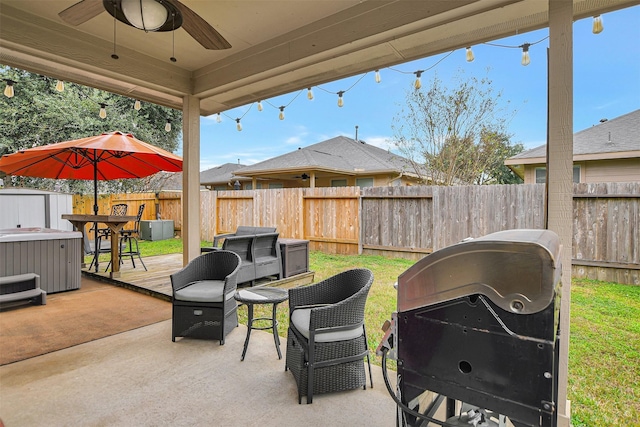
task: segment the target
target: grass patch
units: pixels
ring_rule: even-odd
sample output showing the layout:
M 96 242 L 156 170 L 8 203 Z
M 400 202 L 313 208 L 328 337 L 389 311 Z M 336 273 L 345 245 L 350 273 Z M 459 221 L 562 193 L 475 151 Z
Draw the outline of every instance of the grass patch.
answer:
M 640 287 L 634 286 L 580 279 L 574 279 L 572 283 L 572 294 L 570 335 L 568 392 L 572 405 L 572 422 L 574 426 L 623 426 L 640 425 L 637 417 L 640 412 Z
M 572 423 L 574 427 L 599 426 L 639 426 L 638 417 L 640 410 L 640 286 L 626 285 L 575 278 L 572 282 L 572 291 L 569 362 L 568 397 L 571 401 Z M 367 301 L 365 312 L 365 322 L 370 350 L 374 352 L 383 334 L 380 328 L 396 309 L 396 292 L 393 286 L 399 275 L 412 265 L 414 261 L 366 255 L 334 255 L 311 251 L 310 256 L 310 269 L 315 272 L 315 282 L 350 268 L 366 267 L 374 272 L 374 282 Z M 140 241 L 140 249 L 144 256 L 182 252 L 182 239 L 169 239 L 152 242 Z M 279 334 L 285 337 L 288 326 L 288 305 L 286 301 L 278 307 Z M 254 317 L 271 317 L 270 306 L 255 306 Z M 239 312 L 239 322 L 246 324 L 246 307 L 240 307 Z M 373 357 L 374 364 L 380 365 L 380 360 Z M 204 247 L 211 242 L 202 242 Z
M 146 257 L 170 254 L 183 252 L 183 242 L 181 238 L 173 238 L 171 239 L 167 239 L 154 241 L 138 240 L 139 248 L 142 257 Z M 104 264 L 105 268 L 111 258 L 111 254 L 101 254 L 99 258 L 100 264 Z M 93 256 L 85 256 L 85 261 L 87 265 L 92 262 Z M 201 242 L 201 246 L 207 246 L 206 242 Z

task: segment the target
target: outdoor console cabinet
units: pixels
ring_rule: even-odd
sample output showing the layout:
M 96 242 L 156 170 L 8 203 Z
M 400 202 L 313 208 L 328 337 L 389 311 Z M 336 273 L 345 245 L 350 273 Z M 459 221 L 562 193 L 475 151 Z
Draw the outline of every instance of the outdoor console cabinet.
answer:
M 142 240 L 154 241 L 159 240 L 169 239 L 174 237 L 174 224 L 173 220 L 145 220 L 140 222 L 140 236 Z
M 282 262 L 282 268 L 283 278 L 290 277 L 299 274 L 307 272 L 309 267 L 309 257 L 308 240 L 292 239 L 279 239 L 278 242 L 280 247 Z

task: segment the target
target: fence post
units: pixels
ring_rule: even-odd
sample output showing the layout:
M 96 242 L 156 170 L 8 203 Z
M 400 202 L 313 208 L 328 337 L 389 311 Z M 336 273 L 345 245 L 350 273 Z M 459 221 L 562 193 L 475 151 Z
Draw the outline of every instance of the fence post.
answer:
M 363 252 L 363 234 L 364 232 L 362 211 L 363 207 L 363 189 L 359 187 L 358 210 L 357 218 L 359 230 L 358 235 L 358 253 L 360 256 Z

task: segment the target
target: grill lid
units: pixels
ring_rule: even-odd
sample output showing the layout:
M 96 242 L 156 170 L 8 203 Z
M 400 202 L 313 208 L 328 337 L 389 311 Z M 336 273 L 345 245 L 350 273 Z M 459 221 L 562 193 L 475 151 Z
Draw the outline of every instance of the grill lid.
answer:
M 398 277 L 398 311 L 402 312 L 474 294 L 483 294 L 503 310 L 520 314 L 529 314 L 539 312 L 550 304 L 560 280 L 561 269 L 559 237 L 550 230 L 516 229 L 493 233 L 482 237 L 461 242 L 434 252 L 416 263 Z

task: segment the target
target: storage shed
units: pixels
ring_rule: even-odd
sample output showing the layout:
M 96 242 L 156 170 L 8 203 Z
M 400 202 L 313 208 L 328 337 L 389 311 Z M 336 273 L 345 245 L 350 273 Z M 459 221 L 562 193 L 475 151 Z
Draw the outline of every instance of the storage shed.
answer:
M 0 189 L 0 229 L 13 228 L 26 228 L 35 227 L 71 231 L 73 227 L 69 221 L 61 219 L 61 215 L 73 213 L 73 206 L 72 195 L 24 188 Z

